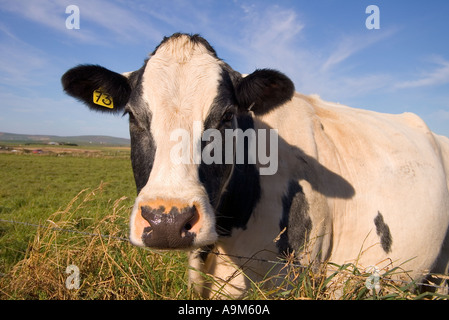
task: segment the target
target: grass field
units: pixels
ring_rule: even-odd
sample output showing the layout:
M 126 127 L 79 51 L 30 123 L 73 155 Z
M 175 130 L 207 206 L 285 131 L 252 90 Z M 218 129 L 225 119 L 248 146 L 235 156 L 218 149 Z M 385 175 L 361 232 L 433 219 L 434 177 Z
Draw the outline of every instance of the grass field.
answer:
M 185 252 L 163 252 L 134 247 L 127 240 L 129 214 L 136 194 L 128 149 L 92 148 L 90 153 L 81 147 L 73 151 L 57 150 L 41 154 L 0 152 L 0 221 L 0 254 L 0 299 L 188 299 L 199 298 L 189 289 L 187 277 L 187 256 Z M 283 285 L 271 290 L 262 289 L 262 284 L 255 283 L 245 299 L 333 299 L 337 290 L 343 299 L 393 299 L 448 298 L 444 295 L 413 294 L 414 283 L 398 284 L 387 279 L 395 270 L 390 270 L 382 281 L 382 290 L 374 293 L 364 285 L 370 276 L 351 264 L 340 266 L 329 264 L 322 268 L 332 267 L 336 272 L 324 275 L 323 271 L 286 265 L 290 273 Z M 80 273 L 80 287 L 70 291 L 65 284 L 69 276 L 65 269 L 71 265 L 78 266 Z
M 48 155 L 22 154 L 0 154 L 0 219 L 25 223 L 0 223 L 0 297 L 4 299 L 141 299 L 169 298 L 163 294 L 187 292 L 185 253 L 154 253 L 134 247 L 122 239 L 127 237 L 129 215 L 136 193 L 129 155 L 129 150 L 102 148 L 93 154 L 80 148 L 80 152 L 70 153 L 59 150 Z M 78 265 L 81 275 L 81 288 L 75 292 L 67 290 L 65 268 L 71 264 Z M 99 233 L 112 236 L 108 238 L 86 235 Z M 65 232 L 60 229 L 76 230 L 83 233 Z M 168 267 L 173 264 L 176 270 Z M 142 283 L 133 283 L 142 279 Z
M 115 158 L 76 156 L 49 156 L 20 154 L 0 154 L 0 210 L 0 215 L 2 219 L 18 220 L 38 224 L 44 223 L 52 213 L 59 211 L 67 204 L 82 190 L 86 189 L 93 190 L 103 183 L 102 195 L 91 201 L 88 211 L 80 212 L 83 225 L 101 218 L 107 206 L 107 202 L 111 199 L 115 199 L 125 196 L 129 198 L 129 204 L 131 205 L 135 192 L 129 159 L 125 156 Z M 0 226 L 0 272 L 4 272 L 24 251 L 33 235 L 32 230 L 18 230 L 13 234 L 12 230 L 18 226 L 4 225 Z

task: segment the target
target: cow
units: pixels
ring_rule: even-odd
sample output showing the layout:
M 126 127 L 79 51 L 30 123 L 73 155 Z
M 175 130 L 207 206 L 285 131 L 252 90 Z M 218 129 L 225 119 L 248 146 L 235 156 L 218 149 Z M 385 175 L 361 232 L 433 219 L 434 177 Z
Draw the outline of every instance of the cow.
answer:
M 296 93 L 293 82 L 284 74 L 272 69 L 258 69 L 248 75 L 242 75 L 218 57 L 213 47 L 202 36 L 177 33 L 163 39 L 138 71 L 119 74 L 98 65 L 79 65 L 67 71 L 61 79 L 65 92 L 85 103 L 90 109 L 106 113 L 128 114 L 131 143 L 131 161 L 138 194 L 130 218 L 130 241 L 137 246 L 168 250 L 185 250 L 189 252 L 189 281 L 197 292 L 205 297 L 215 297 L 217 293 L 240 298 L 254 282 L 285 271 L 280 265 L 268 263 L 289 254 L 302 264 L 330 261 L 340 264 L 356 261 L 359 266 L 375 266 L 387 261 L 408 271 L 413 280 L 421 280 L 430 272 L 447 273 L 449 257 L 449 139 L 433 133 L 419 117 L 411 113 L 396 115 L 384 114 L 323 101 L 319 96 Z M 269 155 L 276 164 L 262 175 L 268 164 L 260 155 Z M 191 141 L 181 143 L 185 132 Z M 222 139 L 229 132 L 233 133 L 230 140 Z M 251 150 L 257 150 L 250 160 Z

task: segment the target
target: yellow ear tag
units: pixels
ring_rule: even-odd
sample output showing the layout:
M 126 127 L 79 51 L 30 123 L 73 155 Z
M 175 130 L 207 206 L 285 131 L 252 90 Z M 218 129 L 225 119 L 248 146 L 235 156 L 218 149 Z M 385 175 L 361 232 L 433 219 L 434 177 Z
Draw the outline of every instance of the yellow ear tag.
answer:
M 113 101 L 112 97 L 108 94 L 101 91 L 101 89 L 98 89 L 93 92 L 93 103 L 94 103 L 101 106 L 112 109 L 114 108 Z

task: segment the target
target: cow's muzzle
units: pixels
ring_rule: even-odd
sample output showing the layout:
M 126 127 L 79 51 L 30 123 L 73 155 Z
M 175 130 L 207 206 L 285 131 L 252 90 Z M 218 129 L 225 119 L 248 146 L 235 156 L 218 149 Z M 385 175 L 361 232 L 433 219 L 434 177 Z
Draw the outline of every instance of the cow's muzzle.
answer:
M 200 214 L 198 204 L 188 205 L 179 202 L 167 201 L 154 201 L 139 204 L 137 215 L 140 223 L 141 240 L 145 246 L 160 249 L 181 249 L 191 247 L 199 230 Z

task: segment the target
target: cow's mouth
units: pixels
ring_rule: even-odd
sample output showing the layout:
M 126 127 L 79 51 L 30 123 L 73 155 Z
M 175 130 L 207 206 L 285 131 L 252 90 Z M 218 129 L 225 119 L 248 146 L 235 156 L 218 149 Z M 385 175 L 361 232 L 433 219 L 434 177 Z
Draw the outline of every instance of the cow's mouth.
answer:
M 130 221 L 130 240 L 132 244 L 143 247 L 147 247 L 157 249 L 175 249 L 188 250 L 215 243 L 218 237 L 216 230 L 216 226 L 215 215 L 213 215 L 213 209 L 206 197 L 199 197 L 189 201 L 170 198 L 157 198 L 143 200 L 141 195 L 136 200 Z
M 150 224 L 142 230 L 142 240 L 145 246 L 160 249 L 179 249 L 191 247 L 196 235 L 195 229 L 196 225 L 199 220 L 199 214 L 195 205 L 182 208 L 172 207 L 168 212 L 163 205 L 156 209 L 146 205 L 141 205 L 141 216 Z

